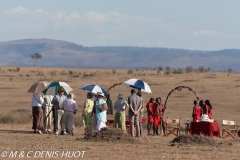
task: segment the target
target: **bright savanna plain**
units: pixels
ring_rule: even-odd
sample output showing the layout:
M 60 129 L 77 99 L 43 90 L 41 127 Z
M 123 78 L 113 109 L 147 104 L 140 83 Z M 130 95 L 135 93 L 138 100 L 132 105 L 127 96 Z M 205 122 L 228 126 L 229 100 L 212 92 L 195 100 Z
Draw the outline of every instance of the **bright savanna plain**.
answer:
M 115 83 L 123 82 L 129 79 L 134 78 L 140 79 L 148 83 L 152 91 L 152 94 L 143 93 L 144 102 L 147 103 L 151 97 L 162 97 L 163 105 L 169 92 L 174 88 L 178 86 L 188 86 L 195 90 L 202 100 L 209 99 L 213 107 L 213 118 L 221 128 L 222 119 L 235 120 L 240 123 L 239 93 L 240 91 L 240 73 L 214 72 L 208 72 L 200 73 L 196 72 L 179 74 L 164 74 L 164 72 L 157 73 L 157 70 L 133 70 L 130 75 L 128 70 L 108 69 L 83 69 L 61 68 L 20 67 L 17 72 L 17 67 L 11 67 L 3 66 L 0 71 L 0 95 L 1 99 L 0 103 L 1 109 L 0 117 L 1 147 L 1 151 L 8 150 L 86 150 L 85 159 L 126 159 L 131 152 L 133 159 L 145 159 L 147 158 L 154 159 L 223 159 L 228 158 L 233 159 L 237 159 L 240 140 L 233 140 L 230 138 L 225 139 L 213 138 L 217 143 L 222 145 L 207 146 L 197 145 L 182 145 L 170 146 L 170 141 L 174 139 L 174 136 L 166 137 L 161 136 L 157 137 L 147 136 L 146 127 L 144 130 L 144 136 L 138 140 L 140 144 L 101 142 L 84 142 L 76 139 L 83 137 L 83 130 L 81 116 L 81 112 L 83 107 L 83 103 L 86 98 L 86 92 L 78 88 L 85 84 L 92 83 L 100 86 L 107 90 L 110 87 Z M 31 125 L 31 93 L 26 92 L 34 82 L 41 81 L 66 81 L 73 89 L 79 108 L 78 112 L 75 116 L 75 124 L 76 128 L 74 136 L 58 136 L 45 134 L 41 135 L 32 134 Z M 187 118 L 191 118 L 192 112 L 193 102 L 196 98 L 192 92 L 183 88 L 182 91 L 176 91 L 172 93 L 167 102 L 167 108 L 164 114 L 164 119 L 168 118 L 182 118 L 182 128 Z M 118 93 L 123 93 L 125 101 L 130 94 L 130 88 L 124 85 L 113 88 L 110 90 L 112 102 L 116 102 Z M 146 109 L 143 117 L 147 118 Z M 106 148 L 101 148 L 103 144 Z M 183 130 L 180 134 L 184 134 Z M 110 116 L 107 118 L 114 118 Z

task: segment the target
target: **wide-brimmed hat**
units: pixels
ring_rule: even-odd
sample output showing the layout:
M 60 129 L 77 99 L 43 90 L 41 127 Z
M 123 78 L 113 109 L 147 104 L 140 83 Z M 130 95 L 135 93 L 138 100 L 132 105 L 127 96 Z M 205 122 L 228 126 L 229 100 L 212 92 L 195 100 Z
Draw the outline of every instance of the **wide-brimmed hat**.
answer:
M 123 99 L 123 95 L 124 94 L 120 93 L 119 92 L 118 99 Z
M 75 98 L 75 95 L 73 93 L 69 93 L 67 96 L 68 98 L 73 99 Z
M 60 91 L 65 91 L 63 87 L 61 87 L 57 90 Z
M 142 96 L 142 92 L 140 91 L 138 91 L 137 94 L 138 96 Z
M 104 94 L 101 92 L 97 92 L 97 95 L 100 96 L 104 97 Z

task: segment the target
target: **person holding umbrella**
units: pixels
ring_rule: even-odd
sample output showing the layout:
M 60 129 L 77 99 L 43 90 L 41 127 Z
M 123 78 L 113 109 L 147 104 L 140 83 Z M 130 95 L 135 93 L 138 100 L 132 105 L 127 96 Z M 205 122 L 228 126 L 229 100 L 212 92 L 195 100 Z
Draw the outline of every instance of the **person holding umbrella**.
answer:
M 34 93 L 32 96 L 31 104 L 32 108 L 33 124 L 32 129 L 34 129 L 34 133 L 37 133 L 42 134 L 41 130 L 43 130 L 43 112 L 42 105 L 44 102 L 44 95 L 38 93 Z
M 140 135 L 141 137 L 143 132 L 142 129 L 142 121 L 144 110 L 144 106 L 145 104 L 144 103 L 143 96 L 141 91 L 138 91 L 137 94 L 141 99 L 140 113 L 139 118 L 139 125 Z
M 53 98 L 51 103 L 54 105 L 54 134 L 57 135 L 58 135 L 61 125 L 61 120 L 62 116 L 64 113 L 64 112 L 60 107 L 60 106 L 64 100 L 68 99 L 67 98 L 64 94 L 64 90 L 65 91 L 63 87 L 59 87 L 58 91 L 58 95 L 55 95 Z

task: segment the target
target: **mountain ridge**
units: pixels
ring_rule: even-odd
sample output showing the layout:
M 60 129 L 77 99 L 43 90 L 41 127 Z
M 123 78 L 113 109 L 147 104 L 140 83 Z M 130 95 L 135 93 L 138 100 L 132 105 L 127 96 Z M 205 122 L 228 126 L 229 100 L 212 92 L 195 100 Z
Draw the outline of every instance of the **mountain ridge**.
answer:
M 38 53 L 42 54 L 42 59 L 37 60 L 37 65 L 46 66 L 67 66 L 77 68 L 77 67 L 92 68 L 98 67 L 107 68 L 142 68 L 144 67 L 153 68 L 169 66 L 172 68 L 186 68 L 187 66 L 191 66 L 196 69 L 201 66 L 209 67 L 213 70 L 226 71 L 231 68 L 235 71 L 240 71 L 240 53 L 240 49 L 227 49 L 215 51 L 209 51 L 191 50 L 181 49 L 150 47 L 115 46 L 98 46 L 88 47 L 63 40 L 43 39 L 22 39 L 20 40 L 16 40 L 4 42 L 0 42 L 0 53 L 1 57 L 0 61 L 0 65 L 25 66 L 29 66 L 33 65 L 33 60 L 31 59 L 31 55 Z

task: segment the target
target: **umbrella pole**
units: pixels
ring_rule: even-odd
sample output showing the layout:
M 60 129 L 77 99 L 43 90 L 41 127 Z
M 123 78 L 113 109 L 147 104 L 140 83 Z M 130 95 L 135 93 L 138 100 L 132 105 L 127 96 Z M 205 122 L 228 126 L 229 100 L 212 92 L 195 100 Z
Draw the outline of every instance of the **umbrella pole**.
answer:
M 45 122 L 51 112 L 52 112 L 53 108 L 51 108 L 51 109 L 46 117 L 45 116 L 44 122 Z

